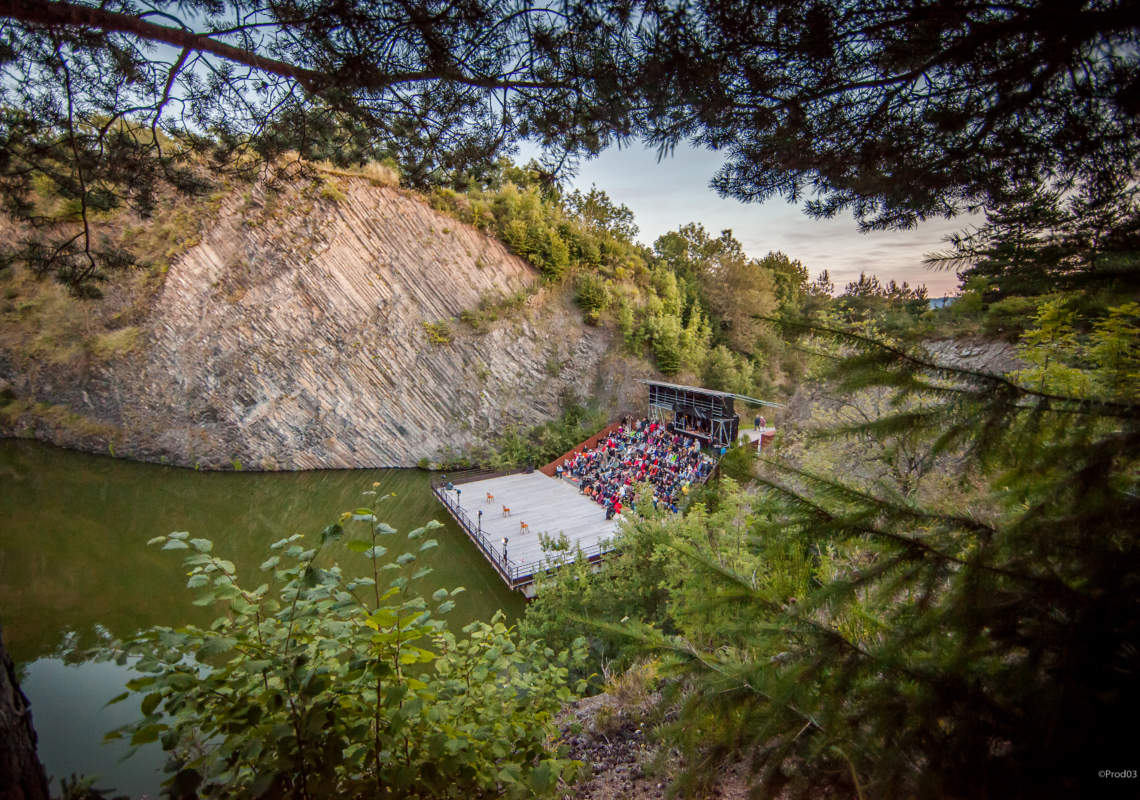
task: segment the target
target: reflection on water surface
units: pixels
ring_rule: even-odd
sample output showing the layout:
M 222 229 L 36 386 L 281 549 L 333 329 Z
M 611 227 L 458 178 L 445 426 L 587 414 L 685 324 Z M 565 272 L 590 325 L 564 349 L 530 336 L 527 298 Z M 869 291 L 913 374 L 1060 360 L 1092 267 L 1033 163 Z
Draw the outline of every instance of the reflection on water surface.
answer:
M 315 536 L 343 512 L 366 504 L 365 490 L 397 495 L 383 504 L 378 517 L 404 534 L 434 518 L 445 526 L 431 534 L 441 545 L 420 555 L 418 562 L 436 569 L 423 583 L 424 589 L 466 587 L 448 621 L 454 631 L 501 608 L 511 622 L 521 614 L 524 600 L 507 588 L 430 493 L 428 473 L 418 470 L 367 470 L 288 473 L 205 473 L 71 452 L 24 440 L 1 440 L 0 445 L 0 615 L 9 652 L 23 670 L 45 766 L 56 777 L 98 770 L 112 779 L 101 783 L 133 796 L 156 795 L 158 779 L 150 780 L 154 759 L 132 771 L 132 760 L 116 770 L 119 751 L 97 745 L 103 734 L 137 711 L 121 705 L 102 710 L 103 703 L 120 692 L 127 672 L 110 664 L 67 666 L 60 659 L 64 651 L 92 646 L 100 636 L 124 637 L 156 625 L 209 624 L 219 612 L 194 606 L 179 554 L 145 546 L 146 540 L 178 530 L 215 541 L 213 552 L 239 565 L 239 582 L 255 586 L 264 581 L 256 567 L 269 556 L 268 544 L 295 533 Z M 346 549 L 341 543 L 328 553 L 326 566 L 338 562 L 347 577 L 371 571 L 365 558 Z M 387 545 L 391 559 L 404 552 L 393 538 Z

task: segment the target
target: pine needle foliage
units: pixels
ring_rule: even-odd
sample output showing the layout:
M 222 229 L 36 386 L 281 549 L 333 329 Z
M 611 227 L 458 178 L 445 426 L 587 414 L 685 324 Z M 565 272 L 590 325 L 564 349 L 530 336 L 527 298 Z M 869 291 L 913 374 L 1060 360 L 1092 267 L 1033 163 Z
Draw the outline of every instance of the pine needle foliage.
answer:
M 611 626 L 670 655 L 664 666 L 689 677 L 677 683 L 678 722 L 664 731 L 683 748 L 688 766 L 680 790 L 710 784 L 725 760 L 744 756 L 752 766 L 756 796 L 809 796 L 828 787 L 865 797 L 1091 797 L 1111 790 L 1096 772 L 1125 769 L 1135 754 L 1119 723 L 1140 711 L 1140 502 L 1140 406 L 1102 396 L 1061 394 L 1046 382 L 1022 383 L 1013 378 L 938 364 L 925 354 L 843 331 L 815 329 L 842 392 L 885 386 L 893 390 L 893 411 L 863 427 L 876 436 L 922 435 L 934 452 L 960 459 L 960 492 L 953 503 L 928 503 L 876 481 L 859 481 L 850 465 L 820 473 L 768 458 L 751 514 L 749 546 L 757 567 L 740 571 L 695 548 L 679 548 L 708 596 L 733 604 L 732 620 L 705 643 L 636 625 Z M 785 577 L 790 563 L 803 588 L 791 596 Z

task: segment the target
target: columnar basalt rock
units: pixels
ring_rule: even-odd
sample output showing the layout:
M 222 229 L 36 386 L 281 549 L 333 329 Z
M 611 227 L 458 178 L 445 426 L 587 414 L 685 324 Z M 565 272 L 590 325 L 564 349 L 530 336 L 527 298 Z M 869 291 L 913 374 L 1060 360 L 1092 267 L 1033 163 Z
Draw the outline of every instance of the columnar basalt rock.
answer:
M 140 343 L 136 351 L 108 362 L 73 368 L 66 377 L 42 373 L 32 388 L 15 365 L 0 373 L 30 399 L 84 414 L 86 435 L 39 420 L 16 420 L 7 433 L 29 430 L 57 443 L 153 461 L 208 468 L 298 469 L 411 466 L 449 446 L 457 449 L 484 441 L 507 424 L 533 425 L 557 414 L 562 394 L 589 389 L 610 340 L 603 330 L 585 327 L 574 307 L 535 290 L 539 274 L 494 238 L 436 212 L 415 195 L 354 178 L 340 178 L 335 201 L 299 184 L 270 195 L 262 186 L 229 196 L 202 233 L 201 241 L 175 261 L 140 327 Z M 535 294 L 522 308 L 475 332 L 457 320 L 463 311 L 521 293 Z M 556 378 L 550 374 L 551 358 L 560 363 Z

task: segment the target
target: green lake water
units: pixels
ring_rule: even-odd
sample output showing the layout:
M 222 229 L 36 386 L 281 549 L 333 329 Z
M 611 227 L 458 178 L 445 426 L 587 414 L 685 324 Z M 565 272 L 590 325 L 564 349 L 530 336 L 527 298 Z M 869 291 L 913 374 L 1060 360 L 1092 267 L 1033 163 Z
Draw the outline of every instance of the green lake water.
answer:
M 179 554 L 144 544 L 151 538 L 179 530 L 214 541 L 214 553 L 239 565 L 239 582 L 254 587 L 265 579 L 256 567 L 270 555 L 269 544 L 294 533 L 305 534 L 310 542 L 342 513 L 368 503 L 364 490 L 396 495 L 381 505 L 378 517 L 404 534 L 434 518 L 445 526 L 431 534 L 441 545 L 420 555 L 416 562 L 436 570 L 421 583 L 426 595 L 438 587 L 465 587 L 448 619 L 453 630 L 502 610 L 513 623 L 525 608 L 521 595 L 510 591 L 431 494 L 428 473 L 418 470 L 364 470 L 291 473 L 204 473 L 67 451 L 24 440 L 0 440 L 0 612 L 7 648 L 19 667 L 39 738 L 41 761 L 55 778 L 76 773 L 105 775 L 100 783 L 136 798 L 157 796 L 162 755 L 155 745 L 120 764 L 126 746 L 100 744 L 104 732 L 132 720 L 139 710 L 126 704 L 102 708 L 132 675 L 126 669 L 107 664 L 69 664 L 67 653 L 96 644 L 101 637 L 121 638 L 156 625 L 209 624 L 219 612 L 194 606 Z M 370 562 L 339 544 L 322 556 L 324 566 L 339 564 L 347 575 L 364 574 Z M 384 542 L 392 559 L 404 551 L 393 536 Z

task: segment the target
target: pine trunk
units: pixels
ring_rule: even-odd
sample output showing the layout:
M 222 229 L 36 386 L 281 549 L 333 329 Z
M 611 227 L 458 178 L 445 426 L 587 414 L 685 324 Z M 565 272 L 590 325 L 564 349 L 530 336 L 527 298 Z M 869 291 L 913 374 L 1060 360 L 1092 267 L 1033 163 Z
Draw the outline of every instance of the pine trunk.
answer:
M 14 664 L 3 645 L 2 632 L 0 627 L 0 800 L 48 800 L 48 784 L 45 771 L 38 759 L 36 751 L 37 738 L 33 727 L 29 704 L 16 679 Z

